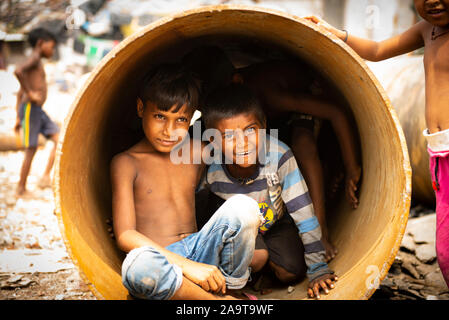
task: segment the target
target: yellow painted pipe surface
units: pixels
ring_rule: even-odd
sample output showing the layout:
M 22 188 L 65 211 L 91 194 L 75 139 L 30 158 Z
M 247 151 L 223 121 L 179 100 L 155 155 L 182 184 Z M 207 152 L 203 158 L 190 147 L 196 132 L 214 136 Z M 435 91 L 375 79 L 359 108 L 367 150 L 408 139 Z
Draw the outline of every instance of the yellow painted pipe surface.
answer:
M 369 67 L 373 70 L 378 77 L 386 91 L 397 113 L 406 138 L 412 171 L 412 197 L 416 202 L 435 207 L 435 194 L 433 189 L 429 171 L 429 156 L 427 150 L 427 143 L 422 133 L 426 129 L 425 114 L 425 77 L 423 61 L 423 56 L 406 56 L 379 63 L 369 63 Z
M 337 285 L 325 299 L 368 299 L 376 289 L 372 286 L 385 277 L 397 253 L 407 221 L 410 204 L 411 174 L 406 143 L 396 114 L 381 86 L 361 59 L 341 41 L 332 35 L 324 33 L 316 26 L 300 18 L 268 9 L 240 6 L 214 6 L 192 10 L 158 20 L 137 33 L 125 39 L 100 62 L 76 97 L 62 130 L 57 153 L 54 184 L 56 211 L 67 247 L 72 258 L 97 297 L 107 299 L 126 299 L 129 295 L 121 283 L 120 269 L 124 256 L 109 237 L 105 220 L 111 216 L 111 194 L 109 176 L 109 162 L 120 144 L 121 133 L 125 131 L 124 115 L 135 110 L 135 89 L 141 76 L 153 66 L 187 49 L 204 43 L 204 39 L 234 39 L 246 44 L 258 41 L 287 50 L 317 68 L 332 81 L 346 99 L 352 111 L 359 130 L 363 163 L 363 182 L 361 189 L 359 208 L 354 211 L 342 200 L 335 218 L 330 228 L 331 238 L 339 250 L 338 256 L 329 265 L 340 276 Z M 287 288 L 277 289 L 263 298 L 284 299 L 302 299 L 306 297 L 307 280 L 296 286 L 296 290 L 287 295 Z

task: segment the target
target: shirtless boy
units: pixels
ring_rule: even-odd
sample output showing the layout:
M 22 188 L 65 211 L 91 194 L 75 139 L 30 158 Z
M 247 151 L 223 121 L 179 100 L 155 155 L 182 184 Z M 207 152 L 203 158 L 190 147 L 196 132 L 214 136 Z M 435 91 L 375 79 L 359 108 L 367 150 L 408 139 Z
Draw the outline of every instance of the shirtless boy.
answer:
M 328 31 L 333 33 L 344 41 L 363 58 L 372 61 L 379 61 L 413 51 L 424 46 L 424 62 L 426 81 L 426 104 L 425 115 L 428 128 L 423 132 L 428 142 L 428 151 L 430 155 L 430 172 L 436 195 L 436 213 L 437 217 L 436 238 L 436 249 L 439 265 L 446 282 L 449 287 L 449 137 L 449 5 L 449 0 L 414 0 L 415 6 L 418 13 L 424 20 L 419 22 L 403 33 L 392 38 L 379 42 L 359 38 L 337 29 L 317 17 L 306 17 L 311 21 L 323 27 Z
M 15 74 L 20 84 L 16 105 L 17 115 L 16 123 L 14 129 L 17 135 L 22 127 L 23 134 L 23 140 L 25 148 L 25 155 L 21 170 L 17 191 L 17 195 L 22 197 L 26 192 L 26 182 L 30 170 L 31 164 L 37 148 L 38 136 L 40 132 L 48 139 L 53 140 L 54 146 L 49 157 L 45 171 L 39 183 L 39 187 L 46 187 L 50 185 L 50 174 L 54 161 L 59 130 L 57 126 L 47 115 L 43 110 L 42 107 L 47 97 L 47 88 L 45 71 L 41 59 L 52 57 L 56 43 L 55 37 L 48 31 L 42 28 L 38 28 L 31 31 L 28 36 L 28 40 L 33 48 L 31 56 L 22 64 L 16 67 Z
M 193 113 L 198 103 L 198 92 L 194 78 L 178 65 L 163 65 L 148 75 L 143 82 L 137 101 L 137 113 L 142 119 L 142 125 L 145 137 L 139 142 L 126 151 L 115 156 L 111 163 L 111 174 L 114 230 L 119 248 L 128 253 L 122 265 L 122 281 L 133 297 L 146 299 L 231 299 L 226 290 L 244 288 L 249 276 L 249 265 L 253 255 L 257 230 L 261 222 L 257 202 L 243 195 L 237 195 L 224 203 L 198 233 L 195 218 L 195 190 L 205 166 L 200 164 L 174 164 L 170 158 L 170 152 L 181 143 L 189 142 L 186 135 Z

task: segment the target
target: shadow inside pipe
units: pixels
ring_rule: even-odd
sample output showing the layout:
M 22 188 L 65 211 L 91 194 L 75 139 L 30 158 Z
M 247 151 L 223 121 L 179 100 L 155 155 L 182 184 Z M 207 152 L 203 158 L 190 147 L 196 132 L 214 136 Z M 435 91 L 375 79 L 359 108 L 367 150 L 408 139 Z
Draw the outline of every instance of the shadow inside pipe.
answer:
M 309 72 L 317 74 L 325 83 L 327 89 L 323 97 L 343 110 L 349 119 L 357 145 L 357 154 L 361 164 L 361 151 L 358 129 L 348 102 L 333 83 L 317 68 L 308 64 L 298 56 L 281 47 L 277 44 L 265 42 L 257 39 L 233 35 L 209 36 L 180 41 L 169 46 L 159 48 L 153 51 L 147 64 L 140 64 L 138 68 L 130 69 L 127 76 L 132 79 L 133 85 L 122 83 L 127 89 L 122 91 L 122 95 L 110 98 L 114 101 L 110 111 L 104 119 L 106 129 L 102 133 L 102 138 L 105 143 L 101 145 L 102 151 L 97 154 L 109 155 L 97 160 L 108 168 L 113 156 L 128 149 L 144 137 L 140 119 L 136 114 L 137 79 L 157 65 L 163 63 L 178 62 L 187 53 L 194 48 L 206 45 L 213 45 L 218 46 L 224 50 L 236 68 L 244 68 L 250 65 L 271 60 L 296 60 L 309 67 Z M 340 210 L 346 200 L 344 191 L 345 173 L 340 146 L 334 130 L 329 121 L 315 118 L 315 124 L 313 132 L 317 145 L 324 176 L 324 195 L 330 240 L 334 239 L 335 235 L 333 226 L 338 222 Z M 223 201 L 206 190 L 196 195 L 196 211 L 198 230 L 202 227 Z M 112 213 L 110 184 L 105 187 L 101 182 L 108 180 L 108 170 L 101 179 L 92 179 L 93 191 L 102 207 L 99 211 L 105 213 Z M 281 131 L 279 139 L 291 147 L 291 131 Z M 284 114 L 270 128 L 277 129 L 283 129 L 275 124 L 287 123 L 288 115 Z M 287 286 L 279 283 L 272 286 L 276 290 L 284 290 Z M 103 231 L 111 234 L 111 226 L 104 222 Z M 305 284 L 304 280 L 298 288 L 303 291 L 302 296 L 306 296 Z M 124 258 L 124 253 L 117 249 L 116 254 L 121 262 Z M 112 216 L 103 216 L 104 221 L 111 220 Z M 115 264 L 114 268 L 120 273 L 120 268 Z M 303 152 L 309 152 L 306 148 Z

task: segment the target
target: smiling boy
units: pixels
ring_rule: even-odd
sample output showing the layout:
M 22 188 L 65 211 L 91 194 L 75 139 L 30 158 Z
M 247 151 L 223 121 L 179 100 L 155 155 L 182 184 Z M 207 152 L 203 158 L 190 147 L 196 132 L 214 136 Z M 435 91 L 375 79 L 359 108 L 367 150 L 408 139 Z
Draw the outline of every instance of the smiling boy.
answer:
M 437 218 L 436 237 L 436 249 L 439 265 L 446 282 L 449 287 L 449 58 L 449 0 L 414 0 L 416 10 L 423 20 L 414 25 L 402 34 L 380 42 L 373 41 L 356 37 L 345 31 L 336 29 L 324 21 L 316 17 L 305 18 L 323 27 L 328 31 L 333 33 L 343 40 L 363 58 L 372 61 L 379 61 L 410 52 L 424 46 L 424 62 L 426 82 L 426 102 L 425 115 L 427 127 L 424 133 L 428 143 L 428 151 L 430 155 L 430 172 L 436 195 L 436 214 Z
M 225 200 L 231 198 L 237 194 L 243 194 L 257 201 L 261 212 L 264 216 L 265 222 L 259 229 L 255 253 L 251 265 L 253 271 L 261 270 L 267 262 L 278 279 L 285 283 L 301 280 L 306 273 L 310 281 L 308 292 L 309 296 L 319 298 L 321 289 L 327 293 L 332 289 L 337 278 L 329 268 L 325 260 L 325 250 L 321 241 L 322 234 L 319 223 L 315 215 L 306 184 L 298 168 L 292 152 L 286 145 L 274 138 L 263 134 L 266 127 L 266 118 L 258 99 L 246 86 L 234 84 L 227 87 L 218 89 L 207 98 L 202 110 L 206 128 L 218 130 L 222 138 L 220 142 L 214 141 L 224 158 L 209 167 L 202 185 L 207 185 L 213 193 Z

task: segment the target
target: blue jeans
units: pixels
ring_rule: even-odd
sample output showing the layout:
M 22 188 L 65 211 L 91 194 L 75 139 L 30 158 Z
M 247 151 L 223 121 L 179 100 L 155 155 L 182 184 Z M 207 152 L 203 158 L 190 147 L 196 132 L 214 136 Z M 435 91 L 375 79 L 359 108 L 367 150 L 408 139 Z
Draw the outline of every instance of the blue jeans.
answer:
M 253 256 L 255 245 L 255 240 L 261 220 L 258 204 L 255 200 L 243 195 L 235 195 L 226 201 L 215 213 L 199 232 L 192 234 L 185 238 L 166 247 L 166 249 L 193 261 L 217 266 L 222 273 L 226 280 L 227 289 L 239 289 L 245 286 L 250 274 L 249 265 Z M 181 267 L 169 263 L 165 256 L 152 247 L 146 246 L 130 251 L 123 262 L 122 269 L 122 282 L 132 296 L 137 298 L 161 300 L 170 299 L 181 286 L 183 279 Z

